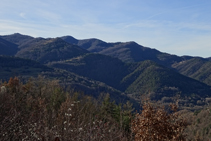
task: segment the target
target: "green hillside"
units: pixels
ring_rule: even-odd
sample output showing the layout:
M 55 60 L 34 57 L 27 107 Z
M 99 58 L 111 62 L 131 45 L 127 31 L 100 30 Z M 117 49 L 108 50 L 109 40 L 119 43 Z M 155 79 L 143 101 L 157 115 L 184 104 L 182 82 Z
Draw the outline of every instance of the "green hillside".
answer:
M 126 92 L 129 93 L 150 93 L 155 92 L 154 97 L 159 99 L 165 96 L 171 97 L 172 96 L 176 94 L 180 94 L 180 96 L 184 97 L 189 96 L 192 94 L 196 94 L 202 96 L 200 97 L 205 97 L 210 94 L 210 87 L 204 84 L 190 78 L 186 77 L 167 68 L 161 66 L 151 61 L 146 61 L 139 63 L 139 65 L 137 69 L 136 69 L 130 74 L 123 79 L 122 84 L 126 83 L 131 84 L 127 87 Z M 128 82 L 128 81 L 132 83 L 128 83 Z
M 191 96 L 193 94 L 199 95 L 201 97 L 205 97 L 211 94 L 211 91 L 209 86 L 193 79 L 184 76 L 169 69 L 159 65 L 151 61 L 145 61 L 137 63 L 125 63 L 115 58 L 98 54 L 86 54 L 86 55 L 71 59 L 66 61 L 58 62 L 54 62 L 48 65 L 52 67 L 64 69 L 82 76 L 90 78 L 99 81 L 103 82 L 121 91 L 129 94 L 132 93 L 146 94 L 150 92 L 155 92 L 154 99 L 161 98 L 164 96 L 176 96 L 174 95 L 179 94 L 183 97 Z
M 174 68 L 180 73 L 184 75 L 200 81 L 205 83 L 209 85 L 211 85 L 211 61 L 206 60 L 208 59 L 197 58 L 193 58 L 193 59 L 188 60 L 177 63 L 171 66 Z

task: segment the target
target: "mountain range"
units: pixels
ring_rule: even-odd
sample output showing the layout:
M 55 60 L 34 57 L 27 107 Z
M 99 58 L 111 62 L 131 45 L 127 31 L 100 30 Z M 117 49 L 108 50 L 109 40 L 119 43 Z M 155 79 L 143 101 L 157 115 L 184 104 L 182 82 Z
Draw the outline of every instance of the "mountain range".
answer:
M 210 58 L 206 58 L 189 56 L 179 56 L 161 52 L 157 50 L 142 46 L 134 42 L 126 42 L 108 43 L 98 39 L 90 39 L 78 40 L 71 36 L 66 36 L 54 38 L 36 38 L 26 35 L 16 33 L 11 35 L 4 35 L 0 36 L 0 55 L 2 55 L 0 59 L 1 68 L 0 70 L 1 74 L 7 74 L 5 75 L 1 75 L 0 79 L 5 79 L 11 76 L 16 75 L 26 76 L 43 75 L 52 79 L 59 79 L 62 84 L 71 86 L 79 90 L 83 90 L 90 93 L 99 92 L 108 92 L 112 95 L 118 95 L 121 97 L 131 97 L 135 99 L 140 99 L 141 96 L 146 95 L 155 100 L 161 100 L 167 97 L 172 98 L 179 95 L 181 100 L 186 100 L 186 105 L 197 104 L 197 101 L 204 101 L 206 98 L 211 96 L 211 76 Z

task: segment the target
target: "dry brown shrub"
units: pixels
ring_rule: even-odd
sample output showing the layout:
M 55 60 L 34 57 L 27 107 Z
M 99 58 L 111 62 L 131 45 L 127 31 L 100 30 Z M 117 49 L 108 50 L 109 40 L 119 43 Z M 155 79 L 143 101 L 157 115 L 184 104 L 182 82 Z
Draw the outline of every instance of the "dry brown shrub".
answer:
M 175 104 L 171 104 L 170 107 L 173 113 L 169 113 L 165 111 L 164 107 L 154 106 L 148 102 L 147 102 L 143 105 L 142 109 L 143 108 L 140 114 L 138 112 L 135 117 L 135 118 L 132 122 L 132 132 L 134 133 L 135 139 L 137 141 L 165 141 L 169 140 L 180 141 L 185 140 L 185 136 L 183 133 L 183 131 L 187 125 L 187 122 L 184 120 L 176 113 L 177 107 Z

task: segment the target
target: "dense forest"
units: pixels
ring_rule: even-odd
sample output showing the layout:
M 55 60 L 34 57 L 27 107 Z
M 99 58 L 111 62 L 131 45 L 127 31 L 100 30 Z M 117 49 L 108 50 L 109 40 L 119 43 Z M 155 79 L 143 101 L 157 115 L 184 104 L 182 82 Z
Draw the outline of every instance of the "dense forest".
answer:
M 54 38 L 36 38 L 26 35 L 16 33 L 11 35 L 4 35 L 0 36 L 0 89 L 0 123 L 0 136 L 1 140 L 83 140 L 174 140 L 207 140 L 211 138 L 210 114 L 211 90 L 210 76 L 211 72 L 210 67 L 211 59 L 207 58 L 187 56 L 178 56 L 161 52 L 157 50 L 142 46 L 134 42 L 125 42 L 107 43 L 96 38 L 79 40 L 70 36 L 66 36 Z

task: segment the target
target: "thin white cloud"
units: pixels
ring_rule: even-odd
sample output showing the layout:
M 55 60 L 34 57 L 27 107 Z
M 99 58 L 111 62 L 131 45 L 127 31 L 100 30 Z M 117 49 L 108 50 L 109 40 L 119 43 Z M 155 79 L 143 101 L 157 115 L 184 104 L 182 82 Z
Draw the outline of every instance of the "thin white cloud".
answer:
M 199 56 L 206 57 L 211 57 L 210 51 L 211 53 L 211 45 L 209 44 L 210 42 L 211 36 L 197 36 L 196 34 L 196 36 L 190 39 L 185 40 L 187 41 L 179 42 L 173 42 L 173 44 L 171 44 L 171 49 L 168 50 L 170 50 L 176 54 L 181 55 Z
M 26 19 L 26 14 L 23 12 L 22 12 L 18 15 L 21 17 L 25 19 Z
M 185 28 L 191 29 L 194 30 L 201 30 L 205 31 L 209 32 L 207 31 L 211 32 L 211 28 L 210 24 L 203 23 L 197 22 L 199 23 L 182 23 L 174 24 L 174 26 L 180 28 L 180 29 Z
M 36 13 L 40 19 L 41 22 L 43 19 L 52 23 L 53 22 L 56 24 L 57 23 L 61 20 L 61 16 L 58 14 L 57 13 L 44 10 L 39 9 L 38 11 L 37 9 L 37 13 Z
M 155 28 L 159 30 L 161 29 L 165 29 L 170 30 L 168 29 L 178 30 L 182 29 L 183 30 L 184 28 L 194 30 L 199 30 L 208 31 L 206 32 L 210 31 L 211 33 L 211 28 L 210 24 L 201 22 L 192 23 L 188 22 L 178 22 L 164 21 L 148 20 L 141 20 L 141 21 L 134 23 L 127 24 L 123 27 L 126 28 L 146 28 L 150 29 Z

